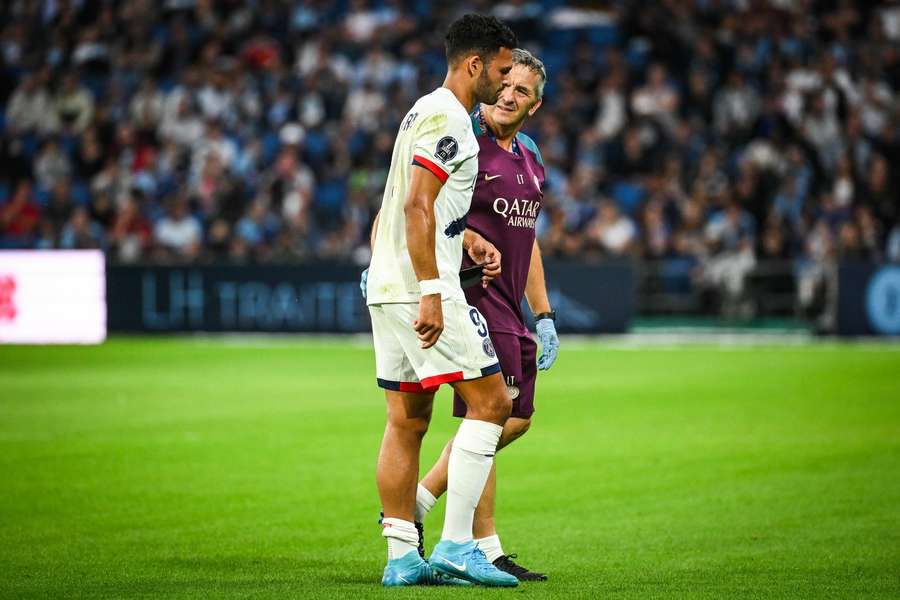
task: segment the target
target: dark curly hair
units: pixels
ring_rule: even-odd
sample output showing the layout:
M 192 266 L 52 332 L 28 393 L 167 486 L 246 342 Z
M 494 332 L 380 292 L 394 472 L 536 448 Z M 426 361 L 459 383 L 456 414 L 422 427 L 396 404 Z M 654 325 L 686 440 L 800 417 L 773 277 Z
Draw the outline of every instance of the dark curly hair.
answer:
M 511 50 L 518 46 L 518 40 L 516 34 L 504 23 L 495 17 L 476 14 L 466 14 L 451 24 L 446 35 L 445 42 L 447 59 L 449 64 L 455 63 L 458 59 L 471 54 L 477 54 L 485 63 L 489 63 L 500 49 L 505 47 Z

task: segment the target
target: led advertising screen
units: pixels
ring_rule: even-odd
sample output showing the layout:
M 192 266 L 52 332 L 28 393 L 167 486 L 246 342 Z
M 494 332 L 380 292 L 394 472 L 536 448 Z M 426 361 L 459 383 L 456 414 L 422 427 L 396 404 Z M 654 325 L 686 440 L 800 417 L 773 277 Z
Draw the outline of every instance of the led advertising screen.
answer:
M 0 343 L 20 343 L 35 344 L 68 343 L 92 344 L 102 342 L 106 336 L 106 305 L 105 260 L 101 251 L 0 251 Z

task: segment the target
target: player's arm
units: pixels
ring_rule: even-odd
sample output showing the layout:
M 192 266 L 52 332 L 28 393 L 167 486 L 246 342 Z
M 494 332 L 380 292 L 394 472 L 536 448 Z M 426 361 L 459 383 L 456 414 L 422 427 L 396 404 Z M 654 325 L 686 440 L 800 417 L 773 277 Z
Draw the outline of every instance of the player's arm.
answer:
M 525 295 L 533 315 L 537 315 L 551 312 L 551 307 L 546 287 L 544 271 L 539 245 L 536 239 L 533 244 L 525 290 Z
M 555 326 L 555 315 L 552 311 L 547 291 L 539 243 L 535 240 L 533 245 L 525 291 L 526 298 L 532 311 L 535 316 L 536 332 L 541 346 L 541 350 L 537 360 L 539 370 L 547 370 L 555 362 L 559 347 L 559 341 Z
M 370 248 L 374 253 L 374 246 L 380 214 L 380 209 L 375 216 L 370 234 Z M 367 287 L 368 267 L 362 271 L 359 285 L 362 297 L 365 299 L 367 296 Z
M 411 174 L 408 192 L 404 202 L 404 207 L 407 248 L 416 277 L 419 282 L 431 282 L 440 278 L 435 253 L 435 226 L 434 205 L 443 183 L 436 175 L 426 168 L 414 167 L 410 170 Z M 422 294 L 419 305 L 419 316 L 413 325 L 423 348 L 429 348 L 437 342 L 443 330 L 443 319 L 440 293 Z
M 380 215 L 380 209 L 376 214 L 373 223 L 370 234 L 370 248 L 374 250 L 375 236 L 376 238 L 377 231 Z

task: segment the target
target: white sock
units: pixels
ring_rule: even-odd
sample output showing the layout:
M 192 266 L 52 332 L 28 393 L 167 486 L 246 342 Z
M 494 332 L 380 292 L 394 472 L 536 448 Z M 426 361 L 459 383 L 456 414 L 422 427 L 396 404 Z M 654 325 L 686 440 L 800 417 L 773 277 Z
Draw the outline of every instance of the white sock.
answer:
M 484 553 L 488 561 L 492 562 L 505 554 L 501 546 L 500 540 L 498 534 L 493 535 L 475 540 L 478 546 Z
M 416 497 L 415 520 L 419 522 L 424 522 L 425 517 L 435 504 L 436 503 L 436 499 L 432 493 L 420 483 L 417 487 Z
M 442 539 L 448 539 L 458 543 L 471 542 L 474 512 L 482 493 L 491 468 L 502 430 L 501 426 L 478 420 L 465 419 L 461 424 L 455 437 L 449 458 L 446 512 Z
M 418 533 L 413 523 L 401 519 L 393 518 L 384 518 L 382 521 L 382 535 L 388 540 L 388 560 L 400 558 L 412 551 L 417 551 L 418 545 Z

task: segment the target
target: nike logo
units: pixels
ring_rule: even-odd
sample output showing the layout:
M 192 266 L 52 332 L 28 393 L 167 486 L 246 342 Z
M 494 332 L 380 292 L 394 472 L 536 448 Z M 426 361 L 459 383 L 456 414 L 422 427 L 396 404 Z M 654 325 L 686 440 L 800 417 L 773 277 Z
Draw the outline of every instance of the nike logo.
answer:
M 459 571 L 465 572 L 466 571 L 466 567 L 465 562 L 461 565 L 456 564 L 444 558 L 441 559 L 446 563 Z
M 497 178 L 502 177 L 502 174 L 499 174 L 491 176 L 486 173 L 484 178 L 486 182 L 487 181 L 490 181 Z
M 409 584 L 413 583 L 411 582 L 402 576 L 401 575 L 397 575 L 398 579 L 399 579 L 405 583 Z

